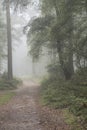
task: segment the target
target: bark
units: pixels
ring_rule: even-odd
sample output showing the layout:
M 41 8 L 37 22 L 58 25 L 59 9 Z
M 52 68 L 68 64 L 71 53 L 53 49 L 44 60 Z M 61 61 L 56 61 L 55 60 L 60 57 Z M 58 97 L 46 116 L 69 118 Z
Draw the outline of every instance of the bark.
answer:
M 74 34 L 71 34 L 70 38 L 69 41 L 70 39 L 69 44 L 69 48 L 68 52 L 69 50 L 68 59 L 68 69 L 70 78 L 72 78 L 73 74 L 74 74 L 74 70 L 73 59 L 73 49 L 72 36 Z
M 66 5 L 67 10 L 66 17 L 69 17 L 69 24 L 68 22 L 69 30 L 69 35 L 68 39 L 69 45 L 69 49 L 68 52 L 69 50 L 68 61 L 68 68 L 70 71 L 70 76 L 71 78 L 74 73 L 74 69 L 73 60 L 73 30 L 74 26 L 73 21 L 73 1 L 67 0 L 69 7 Z
M 69 41 L 69 49 L 68 50 L 69 54 L 67 55 L 68 59 L 68 61 L 67 66 L 64 62 L 64 59 L 63 52 L 60 40 L 58 43 L 57 41 L 57 49 L 59 57 L 59 61 L 61 65 L 61 67 L 64 73 L 65 77 L 66 80 L 70 80 L 71 79 L 74 72 L 73 59 L 73 48 L 72 37 L 72 33 L 73 29 L 70 34 L 68 39 Z M 61 20 L 61 16 L 60 11 L 57 6 L 57 4 L 58 3 L 54 2 L 55 9 L 57 18 L 58 21 L 59 17 Z M 73 25 L 72 18 L 72 11 L 68 14 L 70 15 L 71 12 L 71 16 L 69 16 L 67 17 L 66 13 L 65 15 L 66 15 L 67 18 L 70 17 L 70 22 L 69 20 L 70 24 L 69 22 L 70 26 L 70 30 Z
M 33 57 L 32 60 L 32 73 L 34 77 L 36 73 L 35 72 L 35 61 Z
M 6 0 L 6 11 L 7 25 L 7 37 L 8 51 L 8 79 L 11 80 L 13 79 L 12 64 L 12 42 L 11 29 L 11 24 L 10 11 L 10 1 L 8 0 Z
M 64 61 L 63 52 L 61 45 L 61 43 L 59 42 L 57 42 L 57 50 L 59 57 L 59 61 L 64 74 L 66 80 L 70 80 L 71 79 L 74 72 L 73 65 L 72 55 L 70 53 L 68 64 L 66 65 Z
M 86 12 L 87 14 L 87 0 L 85 0 L 85 4 Z

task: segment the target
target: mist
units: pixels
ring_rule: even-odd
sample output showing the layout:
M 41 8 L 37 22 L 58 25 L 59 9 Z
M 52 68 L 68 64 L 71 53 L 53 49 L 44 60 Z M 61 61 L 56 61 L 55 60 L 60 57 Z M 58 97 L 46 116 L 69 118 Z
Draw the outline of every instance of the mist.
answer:
M 4 0 L 4 4 L 2 0 L 0 2 L 0 130 L 71 130 L 86 130 L 87 128 L 87 0 L 51 0 Z
M 27 38 L 25 34 L 23 32 L 24 25 L 25 27 L 29 21 L 32 17 L 34 17 L 38 16 L 38 12 L 37 10 L 33 8 L 34 9 L 30 8 L 32 9 L 25 10 L 25 12 L 19 13 L 21 12 L 17 13 L 12 12 L 11 15 L 12 32 L 12 36 L 13 52 L 13 75 L 16 77 L 25 77 L 38 76 L 42 76 L 46 74 L 47 72 L 46 73 L 47 60 L 48 60 L 47 56 L 43 56 L 39 61 L 39 62 L 34 63 L 32 62 L 32 58 L 30 54 L 29 53 L 29 49 L 27 45 Z

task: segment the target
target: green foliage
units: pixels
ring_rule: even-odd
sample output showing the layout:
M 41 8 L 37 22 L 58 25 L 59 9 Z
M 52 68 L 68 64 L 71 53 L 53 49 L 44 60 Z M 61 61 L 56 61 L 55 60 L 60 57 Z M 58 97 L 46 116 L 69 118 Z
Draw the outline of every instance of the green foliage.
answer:
M 30 45 L 30 51 L 29 51 L 31 55 L 31 57 L 32 55 L 34 59 L 39 59 L 39 56 L 41 56 L 43 51 L 43 47 L 47 47 L 49 43 L 50 38 L 49 35 L 49 30 L 54 17 L 49 15 L 50 16 L 40 17 L 36 18 L 30 21 L 30 23 L 27 23 L 29 24 L 25 27 L 25 31 L 27 27 L 30 27 L 30 29 L 27 35 L 27 41 L 29 47 Z
M 64 109 L 63 112 L 65 118 L 65 122 L 70 125 L 75 124 L 73 123 L 77 122 L 76 116 L 75 116 L 71 113 L 70 113 L 68 109 Z
M 81 67 L 83 68 L 79 68 L 74 75 L 72 79 L 72 83 L 74 80 L 74 84 L 80 85 L 87 86 L 87 67 Z
M 41 11 L 41 13 L 38 18 L 35 19 L 27 26 L 30 27 L 27 37 L 32 40 L 28 41 L 28 43 L 31 47 L 31 51 L 30 52 L 32 56 L 36 56 L 38 58 L 42 53 L 43 49 L 41 49 L 45 46 L 49 49 L 55 50 L 56 54 L 56 58 L 55 62 L 47 67 L 49 75 L 49 78 L 44 80 L 42 84 L 42 88 L 41 92 L 42 96 L 41 101 L 46 105 L 53 106 L 51 107 L 58 108 L 68 108 L 69 111 L 82 121 L 82 124 L 85 130 L 87 127 L 85 126 L 87 119 L 87 67 L 87 0 L 39 0 L 40 7 Z M 77 70 L 75 71 L 73 64 L 75 65 Z M 67 79 L 71 81 L 67 81 L 64 79 Z M 52 19 L 48 19 L 50 18 L 51 15 Z M 76 130 L 80 128 L 75 128 Z
M 7 73 L 4 73 L 0 79 L 0 90 L 9 90 L 16 89 L 19 84 L 22 84 L 22 81 L 18 79 L 15 78 L 10 81 L 9 81 L 7 77 Z
M 66 123 L 71 126 L 71 130 L 84 130 L 83 126 L 80 124 L 81 123 L 77 121 L 80 120 L 78 116 L 78 119 L 73 113 L 68 110 L 70 109 L 64 109 L 63 112 L 64 118 Z
M 39 3 L 41 8 L 41 13 L 38 18 L 33 19 L 31 22 L 27 27 L 30 27 L 27 37 L 32 40 L 28 40 L 31 50 L 30 51 L 31 55 L 35 58 L 39 58 L 40 55 L 42 55 L 43 47 L 44 46 L 51 49 L 55 49 L 56 51 L 56 55 L 60 56 L 59 57 L 59 59 L 58 59 L 61 66 L 61 68 L 64 74 L 66 79 L 71 79 L 72 76 L 74 72 L 74 65 L 73 67 L 74 60 L 73 62 L 74 56 L 76 60 L 75 61 L 77 67 L 83 66 L 83 61 L 85 66 L 87 65 L 86 63 L 87 59 L 87 26 L 87 9 L 86 4 L 87 4 L 86 0 L 72 0 L 74 1 L 68 0 L 40 0 Z M 68 70 L 69 68 L 69 72 Z
M 47 69 L 50 79 L 55 80 L 55 79 L 59 81 L 60 80 L 64 80 L 65 78 L 62 70 L 60 65 L 58 64 L 60 63 L 56 63 L 56 62 L 52 64 L 49 64 L 47 67 Z
M 79 117 L 80 120 L 82 124 L 85 124 L 87 121 L 87 98 L 83 98 L 81 97 L 79 98 L 75 98 L 75 100 L 73 100 L 72 104 L 69 110 L 71 111 L 69 112 L 72 112 L 75 116 Z M 87 89 L 85 89 L 86 90 L 87 92 Z
M 50 75 L 50 77 L 42 82 L 41 97 L 41 103 L 42 101 L 43 105 L 47 105 L 54 108 L 68 109 L 68 111 L 72 114 L 68 114 L 73 116 L 68 117 L 67 122 L 73 126 L 76 128 L 74 129 L 78 128 L 77 126 L 79 125 L 79 128 L 82 128 L 82 130 L 86 130 L 87 126 L 86 124 L 87 120 L 87 84 L 84 84 L 85 80 L 87 80 L 87 76 L 84 74 L 87 74 L 87 72 L 86 68 L 84 69 L 82 69 L 78 70 L 74 77 L 71 81 L 66 81 L 55 76 L 56 74 L 56 73 L 54 70 L 55 74 L 53 72 L 53 76 Z M 76 79 L 77 77 L 78 79 L 78 80 Z M 80 126 L 81 123 L 82 126 Z M 81 78 L 84 77 L 86 78 Z
M 54 79 L 52 80 L 51 78 L 47 80 L 43 83 L 42 84 L 43 88 L 41 89 L 43 89 L 42 93 L 43 91 L 42 98 L 43 99 L 45 104 L 51 105 L 55 108 L 66 108 L 70 103 L 71 105 L 70 97 L 74 96 L 72 95 L 71 94 L 71 93 L 66 90 L 68 90 L 68 86 L 66 89 L 65 84 L 65 82 L 63 81 L 61 82 L 57 80 L 59 79 Z

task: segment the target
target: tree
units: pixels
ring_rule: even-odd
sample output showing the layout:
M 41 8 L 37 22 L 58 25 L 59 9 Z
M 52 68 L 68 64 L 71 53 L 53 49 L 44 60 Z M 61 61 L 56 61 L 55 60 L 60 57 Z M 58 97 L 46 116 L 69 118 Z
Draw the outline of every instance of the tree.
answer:
M 30 26 L 30 29 L 28 35 L 29 36 L 31 37 L 30 43 L 32 43 L 31 46 L 31 51 L 30 51 L 33 56 L 38 57 L 41 53 L 43 49 L 42 48 L 44 45 L 49 48 L 54 49 L 55 49 L 56 55 L 58 55 L 58 59 L 64 74 L 66 79 L 71 79 L 74 73 L 74 60 L 73 62 L 74 55 L 77 59 L 76 60 L 77 63 L 78 59 L 82 60 L 84 57 L 86 61 L 86 49 L 84 49 L 84 46 L 82 51 L 80 51 L 80 48 L 83 40 L 84 43 L 86 40 L 86 33 L 84 28 L 81 24 L 81 33 L 78 32 L 80 32 L 78 27 L 79 21 L 76 19 L 78 19 L 78 15 L 81 19 L 80 21 L 82 25 L 84 23 L 83 16 L 84 18 L 84 13 L 87 13 L 87 9 L 86 4 L 87 6 L 87 0 L 71 0 L 73 1 L 69 0 L 39 0 L 39 3 L 41 8 L 41 12 L 40 17 L 33 20 L 31 24 L 26 27 Z M 24 0 L 26 1 L 17 0 L 15 1 L 11 0 L 11 3 L 15 4 L 15 7 L 25 7 L 32 1 L 30 0 Z M 46 25 L 45 25 L 44 21 L 44 19 L 45 21 L 47 16 L 49 19 L 49 15 L 52 16 L 54 16 L 51 21 L 53 23 Z M 78 45 L 77 49 L 74 48 Z M 85 16 L 85 20 L 86 22 L 86 18 Z M 40 26 L 36 25 L 39 24 Z M 47 20 L 50 21 L 50 19 Z M 32 35 L 29 34 L 31 33 Z M 85 46 L 86 48 L 86 43 Z M 81 45 L 80 43 L 81 41 Z
M 2 10 L 2 7 L 0 2 L 0 74 L 2 72 L 2 68 L 3 68 L 2 64 L 3 60 L 7 57 L 6 52 L 6 28 L 5 17 L 3 16 L 5 16 Z
M 13 79 L 13 75 L 12 64 L 12 41 L 11 28 L 11 23 L 10 10 L 10 5 L 14 5 L 13 6 L 16 11 L 17 8 L 21 8 L 22 7 L 23 8 L 27 6 L 30 2 L 30 0 L 24 0 L 26 1 L 22 0 L 14 0 L 16 1 L 12 0 L 4 0 L 4 4 L 6 5 L 6 11 L 7 25 L 7 37 L 8 47 L 7 45 L 8 49 L 8 79 L 11 80 Z
M 86 27 L 87 17 L 83 18 L 85 16 L 86 8 L 86 3 L 87 1 L 85 0 L 84 1 L 80 0 L 74 1 L 76 0 L 71 1 L 71 0 L 48 0 L 40 0 L 41 12 L 42 12 L 40 16 L 41 17 L 39 17 L 35 19 L 31 22 L 33 24 L 29 24 L 30 28 L 28 35 L 28 36 L 31 40 L 29 41 L 31 46 L 31 51 L 30 51 L 33 56 L 38 56 L 41 54 L 42 50 L 42 46 L 46 46 L 49 48 L 55 49 L 55 51 L 58 55 L 59 62 L 64 73 L 66 79 L 71 79 L 74 73 L 74 62 L 73 58 L 76 57 L 83 57 L 79 59 L 82 60 L 84 57 L 86 60 L 86 50 L 87 46 L 86 42 L 87 37 L 86 32 Z M 51 20 L 49 18 L 49 15 L 54 16 Z M 47 22 L 48 24 L 50 20 L 51 22 L 52 23 L 47 25 Z M 79 21 L 78 19 L 78 15 L 81 19 Z M 49 20 L 47 21 L 46 20 L 46 16 L 48 19 Z M 79 29 L 79 27 L 81 24 L 81 29 Z M 85 42 L 85 45 L 83 45 L 83 42 Z M 79 58 L 75 60 L 77 62 Z M 44 23 L 44 19 L 46 22 Z M 77 45 L 77 50 L 76 48 Z M 49 42 L 49 46 L 48 44 Z
M 65 12 L 63 11 L 64 8 L 62 8 L 62 6 L 64 7 L 64 5 L 65 3 L 62 4 L 62 6 L 57 5 L 62 2 L 58 1 L 55 0 L 55 1 L 51 0 L 51 2 L 50 1 L 45 1 L 45 0 L 41 1 L 42 2 L 41 5 L 42 6 L 42 11 L 44 12 L 44 11 L 46 11 L 45 13 L 44 13 L 45 15 L 42 15 L 42 18 L 38 18 L 34 20 L 34 19 L 32 23 L 34 23 L 31 25 L 30 31 L 32 30 L 32 28 L 36 29 L 37 32 L 36 33 L 33 31 L 33 33 L 34 35 L 33 36 L 35 36 L 35 38 L 33 37 L 33 40 L 31 42 L 34 41 L 35 44 L 32 45 L 35 45 L 35 48 L 38 48 L 38 45 L 37 44 L 39 44 L 41 48 L 41 46 L 44 46 L 45 44 L 44 43 L 47 43 L 48 44 L 50 42 L 50 47 L 52 46 L 52 48 L 54 48 L 56 50 L 57 47 L 57 52 L 59 56 L 59 61 L 64 72 L 66 79 L 71 78 L 72 75 L 74 71 L 74 68 L 73 68 L 73 53 L 71 53 L 72 52 L 72 49 L 70 50 L 67 49 L 65 46 L 66 46 L 64 42 L 65 42 L 65 40 L 67 40 L 67 42 L 69 42 L 67 39 L 70 39 L 67 37 L 67 34 L 69 32 L 70 28 L 68 28 L 66 23 L 66 16 L 64 20 L 63 17 L 64 16 Z M 66 48 L 66 51 L 70 51 L 71 55 L 67 55 L 67 57 L 64 57 L 63 50 L 65 50 L 65 48 Z M 51 17 L 53 17 L 51 20 L 49 19 L 49 14 L 52 15 Z M 49 24 L 48 25 L 46 25 L 46 22 L 49 23 L 49 21 L 51 21 L 50 27 Z M 47 5 L 50 5 L 50 7 L 49 7 L 47 9 L 46 8 L 44 9 L 44 7 L 47 7 Z M 37 40 L 37 44 L 36 44 L 36 40 L 37 38 L 40 38 Z M 46 21 L 46 18 L 48 18 L 48 21 Z M 45 20 L 46 22 L 44 23 L 43 21 Z M 33 50 L 32 52 L 35 52 L 35 50 Z M 68 59 L 68 61 L 66 62 L 66 59 Z M 70 68 L 70 70 L 68 71 L 68 68 Z M 36 21 L 39 22 L 36 24 Z M 37 25 L 39 25 L 40 27 L 38 28 L 38 26 Z M 39 44 L 39 41 L 41 44 Z M 39 51 L 37 52 L 37 55 Z M 49 9 L 49 11 L 47 11 Z M 59 11 L 60 9 L 61 11 Z M 60 12 L 62 12 L 61 14 Z M 39 29 L 39 31 L 37 31 Z M 40 36 L 38 37 L 38 35 Z M 52 10 L 53 7 L 53 10 Z M 48 12 L 48 15 L 47 12 Z M 30 35 L 30 32 L 29 32 Z M 51 9 L 51 11 L 50 10 Z M 52 12 L 52 11 L 54 11 Z M 69 12 L 67 11 L 67 12 Z M 54 17 L 53 16 L 54 15 Z M 34 25 L 32 26 L 32 25 Z M 41 29 L 43 29 L 41 30 Z M 39 33 L 41 33 L 39 34 Z M 49 34 L 51 34 L 49 35 Z M 52 44 L 52 43 L 54 43 Z M 62 46 L 62 45 L 64 45 Z M 71 47 L 71 45 L 70 46 Z M 50 2 L 50 3 L 49 2 Z M 58 2 L 59 2 L 59 3 Z M 45 9 L 46 9 L 46 10 Z M 55 10 L 54 9 L 55 9 Z M 51 12 L 51 13 L 50 13 Z M 41 20 L 42 19 L 42 20 Z M 36 25 L 36 26 L 35 26 Z M 63 26 L 63 27 L 62 27 Z M 35 28 L 34 27 L 35 27 Z M 32 32 L 31 32 L 32 33 Z M 36 35 L 36 36 L 35 35 Z M 37 46 L 36 45 L 37 45 Z M 47 45 L 48 46 L 48 45 Z M 40 49 L 39 49 L 40 50 Z M 33 53 L 34 54 L 34 53 Z
M 75 16 L 75 23 L 74 21 L 75 27 L 75 38 L 76 40 L 75 39 L 74 50 L 76 58 L 76 64 L 79 69 L 79 67 L 83 67 L 85 66 L 86 68 L 87 64 L 87 8 L 86 4 L 87 6 L 87 2 L 86 0 L 80 1 L 82 0 L 78 1 L 78 4 L 77 2 L 75 6 L 77 10 L 75 13 L 76 13 Z
M 8 47 L 7 45 L 8 49 L 8 79 L 11 80 L 13 79 L 13 75 L 12 64 L 12 42 L 11 29 L 11 24 L 10 11 L 10 1 L 8 0 L 6 0 L 6 11 L 7 25 L 7 37 Z

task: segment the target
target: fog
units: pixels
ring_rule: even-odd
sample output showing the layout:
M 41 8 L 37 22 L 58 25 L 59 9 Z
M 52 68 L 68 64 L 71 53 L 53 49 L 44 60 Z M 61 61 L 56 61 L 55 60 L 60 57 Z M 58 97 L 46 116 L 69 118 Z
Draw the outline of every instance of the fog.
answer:
M 46 73 L 47 59 L 45 56 L 41 57 L 43 58 L 39 60 L 39 62 L 33 64 L 32 62 L 32 58 L 31 57 L 28 53 L 28 49 L 27 45 L 26 40 L 27 39 L 25 34 L 23 34 L 23 27 L 26 26 L 26 25 L 32 17 L 37 16 L 38 14 L 37 10 L 33 8 L 31 10 L 31 8 L 27 10 L 24 11 L 26 12 L 19 13 L 21 12 L 17 13 L 12 12 L 11 15 L 12 31 L 12 36 L 13 52 L 13 72 L 14 76 L 19 77 L 26 77 L 37 76 L 41 76 L 45 74 Z

